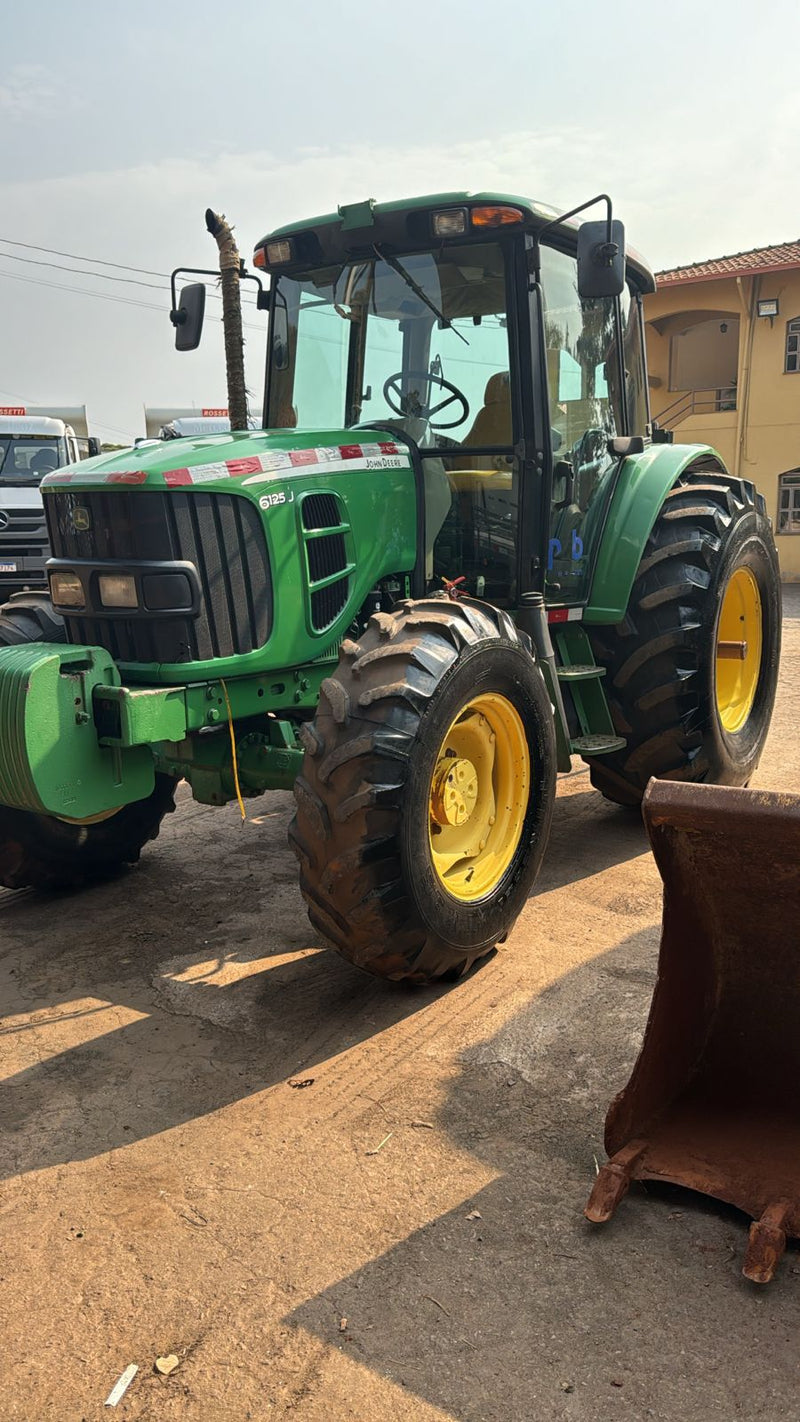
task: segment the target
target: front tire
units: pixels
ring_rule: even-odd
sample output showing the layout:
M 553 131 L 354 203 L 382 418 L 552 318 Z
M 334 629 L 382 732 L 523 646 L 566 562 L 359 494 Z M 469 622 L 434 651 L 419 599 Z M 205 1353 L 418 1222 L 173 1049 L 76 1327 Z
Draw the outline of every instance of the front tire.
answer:
M 39 642 L 63 644 L 66 640 L 63 618 L 55 612 L 47 592 L 28 591 L 14 594 L 0 606 L 0 647 Z
M 609 800 L 623 805 L 638 806 L 651 776 L 737 786 L 746 785 L 756 769 L 766 741 L 776 692 L 781 636 L 780 575 L 776 548 L 762 499 L 750 482 L 699 469 L 685 474 L 668 495 L 642 557 L 624 622 L 613 628 L 598 628 L 591 636 L 596 660 L 607 669 L 606 685 L 615 728 L 628 741 L 624 750 L 590 762 L 592 783 Z
M 312 924 L 347 960 L 379 977 L 420 982 L 463 973 L 511 929 L 531 889 L 546 847 L 555 793 L 555 751 L 552 709 L 540 671 L 508 615 L 478 602 L 428 599 L 373 616 L 359 643 L 345 642 L 337 672 L 323 684 L 317 715 L 303 733 L 306 755 L 295 789 L 297 812 L 289 836 L 301 864 L 301 886 Z
M 0 885 L 13 889 L 28 887 L 44 890 L 54 890 L 77 887 L 96 880 L 107 878 L 124 866 L 138 862 L 142 846 L 157 837 L 165 815 L 174 811 L 175 779 L 157 773 L 154 790 L 147 798 L 134 802 L 95 822 L 81 824 L 0 805 Z

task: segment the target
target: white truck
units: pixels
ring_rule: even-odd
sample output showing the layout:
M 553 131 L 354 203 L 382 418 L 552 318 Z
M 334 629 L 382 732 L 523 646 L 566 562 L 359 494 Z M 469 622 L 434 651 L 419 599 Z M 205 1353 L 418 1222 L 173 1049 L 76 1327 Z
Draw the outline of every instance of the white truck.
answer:
M 86 407 L 43 407 L 19 406 L 0 406 L 0 603 L 14 592 L 46 585 L 45 564 L 50 552 L 39 485 L 44 475 L 60 467 L 100 453 L 100 440 L 89 436 Z
M 184 408 L 150 407 L 144 406 L 146 439 L 164 439 L 199 436 L 230 431 L 230 423 L 227 407 Z

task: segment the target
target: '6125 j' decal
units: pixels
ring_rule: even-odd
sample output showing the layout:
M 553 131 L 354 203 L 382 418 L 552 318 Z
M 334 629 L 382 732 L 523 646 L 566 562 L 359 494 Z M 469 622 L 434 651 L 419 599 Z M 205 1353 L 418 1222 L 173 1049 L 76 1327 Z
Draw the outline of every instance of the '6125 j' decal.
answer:
M 261 496 L 259 500 L 259 506 L 264 510 L 292 502 L 294 498 L 293 491 L 272 491 Z

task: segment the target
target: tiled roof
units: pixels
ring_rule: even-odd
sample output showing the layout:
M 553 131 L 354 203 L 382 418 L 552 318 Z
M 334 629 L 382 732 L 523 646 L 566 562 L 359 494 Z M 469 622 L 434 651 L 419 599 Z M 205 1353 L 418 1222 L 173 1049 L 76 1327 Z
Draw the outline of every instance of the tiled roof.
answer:
M 733 276 L 767 274 L 800 267 L 800 240 L 767 247 L 757 248 L 735 254 L 663 271 L 656 274 L 659 287 L 676 284 L 704 281 Z

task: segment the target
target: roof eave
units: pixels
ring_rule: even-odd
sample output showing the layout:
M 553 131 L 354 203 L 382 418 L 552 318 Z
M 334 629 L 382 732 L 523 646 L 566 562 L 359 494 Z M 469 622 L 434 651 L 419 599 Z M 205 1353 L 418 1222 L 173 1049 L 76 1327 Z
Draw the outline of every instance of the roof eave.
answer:
M 744 267 L 712 272 L 693 272 L 677 274 L 669 271 L 656 274 L 658 289 L 734 278 L 751 277 L 791 272 L 800 270 L 800 262 L 784 262 L 754 267 Z

